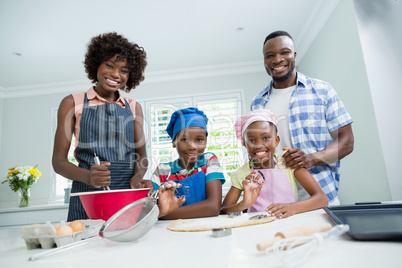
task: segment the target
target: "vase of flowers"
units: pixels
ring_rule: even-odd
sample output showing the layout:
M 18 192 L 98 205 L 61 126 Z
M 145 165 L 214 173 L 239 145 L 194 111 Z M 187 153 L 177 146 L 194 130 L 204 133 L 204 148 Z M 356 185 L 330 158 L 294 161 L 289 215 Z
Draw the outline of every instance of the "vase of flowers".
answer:
M 37 169 L 37 164 L 35 167 L 29 166 L 17 166 L 9 169 L 7 174 L 7 178 L 1 184 L 8 182 L 10 187 L 13 192 L 18 192 L 19 196 L 19 207 L 25 207 L 29 206 L 30 198 L 30 189 L 33 184 L 37 182 L 42 173 Z
M 20 188 L 20 190 L 18 192 L 18 201 L 19 207 L 25 207 L 29 206 L 30 196 L 30 188 Z

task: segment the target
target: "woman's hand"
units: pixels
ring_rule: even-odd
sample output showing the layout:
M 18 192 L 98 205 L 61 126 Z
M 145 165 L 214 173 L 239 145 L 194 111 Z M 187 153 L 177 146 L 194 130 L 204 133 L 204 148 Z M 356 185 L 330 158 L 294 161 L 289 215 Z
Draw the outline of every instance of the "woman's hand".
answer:
M 103 162 L 99 165 L 92 165 L 90 171 L 88 182 L 87 184 L 90 186 L 94 187 L 99 188 L 103 186 L 109 186 L 111 181 L 111 173 L 108 169 L 107 167 L 112 163 L 107 162 Z
M 152 193 L 154 188 L 154 186 L 151 180 L 147 180 L 137 176 L 135 176 L 131 178 L 130 184 L 132 189 L 145 188 L 150 188 L 149 194 L 150 193 Z

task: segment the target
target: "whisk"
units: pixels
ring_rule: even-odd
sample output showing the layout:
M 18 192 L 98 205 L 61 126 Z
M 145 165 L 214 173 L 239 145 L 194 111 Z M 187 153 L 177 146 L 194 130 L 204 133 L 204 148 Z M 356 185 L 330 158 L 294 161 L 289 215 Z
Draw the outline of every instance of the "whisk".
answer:
M 319 245 L 323 243 L 325 238 L 339 236 L 343 234 L 349 230 L 349 225 L 337 225 L 325 232 L 320 232 L 307 236 L 294 237 L 286 238 L 282 239 L 277 242 L 271 247 L 266 250 L 267 253 L 273 252 L 275 254 L 279 257 L 284 265 L 289 266 L 297 266 L 301 264 L 306 261 L 309 256 Z

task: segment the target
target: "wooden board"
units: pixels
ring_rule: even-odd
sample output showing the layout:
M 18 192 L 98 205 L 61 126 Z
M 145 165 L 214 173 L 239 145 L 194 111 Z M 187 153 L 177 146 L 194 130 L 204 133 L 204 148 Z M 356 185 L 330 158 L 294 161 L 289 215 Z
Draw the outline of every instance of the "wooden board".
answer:
M 234 228 L 254 225 L 267 223 L 272 221 L 276 219 L 276 217 L 268 217 L 260 219 L 250 220 L 250 215 L 246 214 L 232 218 L 223 215 L 215 217 L 185 220 L 181 219 L 173 221 L 168 225 L 167 229 L 171 231 L 182 232 L 189 232 L 208 231 L 217 228 Z

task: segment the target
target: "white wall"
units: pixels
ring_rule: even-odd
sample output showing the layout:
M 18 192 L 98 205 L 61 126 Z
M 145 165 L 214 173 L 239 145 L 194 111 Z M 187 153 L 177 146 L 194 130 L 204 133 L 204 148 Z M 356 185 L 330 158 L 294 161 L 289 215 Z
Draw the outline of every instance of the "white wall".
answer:
M 1 95 L 0 96 L 0 130 L 4 129 L 3 128 L 2 124 L 4 112 L 3 107 L 3 99 Z M 2 150 L 2 131 L 0 131 L 0 153 Z M 0 154 L 0 162 L 1 160 L 1 152 Z M 0 173 L 1 175 L 1 171 L 0 169 Z
M 401 104 L 402 96 L 401 84 L 400 80 L 402 71 L 402 53 L 400 47 L 402 40 L 402 33 L 401 29 L 402 21 L 402 2 L 391 0 L 354 0 L 357 18 L 357 24 L 361 41 L 363 54 L 368 76 L 368 80 L 374 105 L 375 117 L 378 123 L 379 135 L 381 141 L 384 160 L 390 186 L 391 195 L 393 200 L 402 200 L 402 183 L 399 166 L 400 162 L 400 153 L 402 150 L 402 143 L 400 137 L 400 133 L 402 133 L 402 121 L 400 116 L 402 115 L 402 108 Z
M 372 98 L 357 28 L 352 0 L 341 0 L 337 7 L 325 26 L 321 31 L 299 65 L 299 70 L 309 76 L 330 82 L 337 91 L 354 121 L 352 125 L 355 138 L 355 145 L 354 152 L 341 161 L 341 173 L 339 197 L 342 204 L 347 204 L 366 201 L 386 201 L 391 200 L 384 160 Z
M 4 114 L 2 128 L 2 145 L 0 167 L 0 173 L 5 175 L 8 168 L 18 165 L 34 165 L 38 164 L 38 169 L 42 172 L 42 176 L 37 183 L 31 189 L 31 204 L 46 203 L 49 197 L 51 184 L 50 177 L 51 153 L 51 145 L 53 137 L 51 137 L 51 107 L 57 107 L 62 96 L 50 95 L 32 97 L 5 99 L 3 101 L 3 108 Z M 0 204 L 7 207 L 17 204 L 17 194 L 13 192 L 9 189 L 8 184 L 2 184 L 0 187 Z

